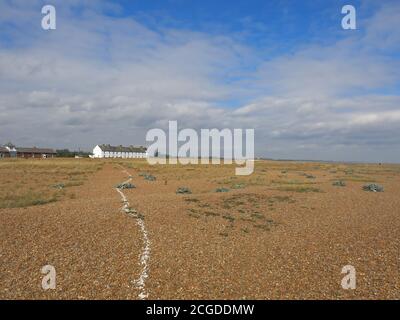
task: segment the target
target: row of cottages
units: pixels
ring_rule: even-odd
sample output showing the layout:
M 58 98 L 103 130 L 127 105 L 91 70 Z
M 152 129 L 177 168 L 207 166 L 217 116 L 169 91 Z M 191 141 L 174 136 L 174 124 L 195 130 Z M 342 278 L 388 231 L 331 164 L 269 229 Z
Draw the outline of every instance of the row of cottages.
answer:
M 39 148 L 35 147 L 31 148 L 20 147 L 8 146 L 0 146 L 0 158 L 53 158 L 56 154 L 56 153 L 53 149 L 45 148 Z
M 118 146 L 114 146 L 102 144 L 103 145 L 97 145 L 93 150 L 93 158 L 147 158 L 148 154 L 147 152 L 147 148 L 142 146 L 138 147 L 131 146 L 127 147 L 121 146 L 123 145 Z

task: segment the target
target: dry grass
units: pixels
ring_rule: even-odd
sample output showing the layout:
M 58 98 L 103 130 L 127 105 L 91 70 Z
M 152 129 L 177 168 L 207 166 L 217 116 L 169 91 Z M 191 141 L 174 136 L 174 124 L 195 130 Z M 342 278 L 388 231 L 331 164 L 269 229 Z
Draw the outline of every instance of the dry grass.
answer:
M 70 188 L 82 185 L 88 178 L 93 173 L 102 167 L 102 162 L 95 162 L 89 159 L 2 159 L 0 162 L 0 179 L 1 183 L 0 194 L 0 208 L 8 208 L 25 207 L 44 204 L 57 201 L 67 196 L 71 199 L 75 197 L 66 191 Z M 56 185 L 62 185 L 65 187 L 59 189 L 54 187 Z
M 307 192 L 322 192 L 322 190 L 318 188 L 306 186 L 283 186 L 285 187 L 281 187 L 275 188 L 280 191 L 294 192 L 298 192 L 302 193 Z

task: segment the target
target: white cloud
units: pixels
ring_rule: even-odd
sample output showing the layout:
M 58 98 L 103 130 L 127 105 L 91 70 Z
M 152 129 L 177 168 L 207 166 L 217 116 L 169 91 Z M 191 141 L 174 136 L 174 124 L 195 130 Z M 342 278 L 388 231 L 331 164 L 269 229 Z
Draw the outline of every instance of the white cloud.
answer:
M 394 50 L 399 34 L 399 28 L 382 27 L 385 16 L 392 26 L 399 25 L 396 19 L 400 5 L 390 10 L 384 8 L 365 23 L 366 32 L 324 46 L 311 44 L 295 52 L 259 63 L 262 53 L 255 59 L 255 50 L 226 35 L 213 35 L 187 30 L 164 29 L 151 30 L 131 17 L 117 18 L 103 15 L 106 7 L 118 12 L 119 8 L 108 3 L 95 7 L 92 2 L 56 2 L 58 18 L 57 30 L 51 33 L 41 31 L 38 16 L 41 1 L 29 2 L 14 0 L 0 3 L 0 21 L 12 26 L 5 29 L 12 40 L 7 45 L 0 43 L 0 142 L 11 140 L 20 145 L 36 145 L 77 148 L 88 148 L 98 143 L 142 144 L 147 130 L 154 127 L 166 127 L 168 120 L 177 120 L 181 127 L 205 128 L 214 127 L 239 127 L 256 129 L 257 155 L 278 157 L 352 160 L 369 159 L 400 160 L 399 146 L 400 118 L 399 114 L 400 98 L 397 94 L 383 95 L 379 91 L 399 84 L 398 57 L 385 54 L 384 49 Z M 221 107 L 225 102 L 240 98 L 250 102 L 234 109 Z M 256 72 L 243 71 L 242 66 L 255 62 Z M 383 44 L 377 49 L 381 32 L 385 35 Z M 374 148 L 383 149 L 380 159 Z

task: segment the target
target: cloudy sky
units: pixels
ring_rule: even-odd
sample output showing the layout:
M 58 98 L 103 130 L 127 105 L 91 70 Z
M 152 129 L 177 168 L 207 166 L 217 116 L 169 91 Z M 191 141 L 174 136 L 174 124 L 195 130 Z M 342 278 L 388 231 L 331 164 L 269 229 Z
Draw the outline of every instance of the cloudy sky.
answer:
M 254 128 L 256 137 L 256 155 L 273 158 L 400 162 L 400 1 L 283 0 L 279 1 L 236 0 L 132 0 L 128 1 L 52 0 L 0 0 L 0 144 L 10 141 L 20 146 L 36 146 L 90 150 L 98 143 L 123 144 L 145 144 L 145 133 L 152 128 L 166 128 L 169 120 L 177 120 L 180 128 Z M 55 5 L 57 12 L 57 30 L 44 31 L 41 27 L 41 8 L 46 4 Z M 343 30 L 341 26 L 341 7 L 350 3 L 357 9 L 357 30 Z

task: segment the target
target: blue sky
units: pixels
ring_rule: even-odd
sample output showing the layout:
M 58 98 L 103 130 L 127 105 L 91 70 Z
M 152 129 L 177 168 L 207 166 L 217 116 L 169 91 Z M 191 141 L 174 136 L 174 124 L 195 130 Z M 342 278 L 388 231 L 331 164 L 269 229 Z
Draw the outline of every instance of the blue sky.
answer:
M 253 0 L 247 1 L 239 0 L 234 2 L 225 0 L 213 1 L 158 0 L 156 1 L 113 1 L 120 5 L 120 9 L 106 13 L 116 17 L 133 17 L 148 27 L 154 30 L 160 30 L 167 28 L 187 29 L 214 34 L 229 34 L 266 53 L 270 53 L 272 47 L 279 53 L 290 51 L 307 43 L 317 41 L 325 43 L 347 37 L 346 31 L 339 28 L 343 16 L 340 11 L 343 5 L 349 4 L 349 1 L 329 0 L 306 0 L 300 1 L 296 0 L 266 1 Z M 372 16 L 377 6 L 371 1 L 366 4 L 359 1 L 351 1 L 357 9 L 360 28 L 357 32 L 362 32 L 363 20 Z
M 165 128 L 169 120 L 177 120 L 181 128 L 254 128 L 256 132 L 256 155 L 279 158 L 393 162 L 400 161 L 400 24 L 400 3 L 396 1 L 322 1 L 185 1 L 181 0 L 89 1 L 51 1 L 57 11 L 57 30 L 47 31 L 41 29 L 41 7 L 50 2 L 38 0 L 2 0 L 0 4 L 0 144 L 10 140 L 16 144 L 89 149 L 99 143 L 124 144 L 143 144 L 146 131 L 156 127 Z M 351 4 L 357 9 L 357 30 L 342 30 L 341 25 L 343 4 Z

